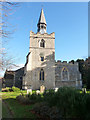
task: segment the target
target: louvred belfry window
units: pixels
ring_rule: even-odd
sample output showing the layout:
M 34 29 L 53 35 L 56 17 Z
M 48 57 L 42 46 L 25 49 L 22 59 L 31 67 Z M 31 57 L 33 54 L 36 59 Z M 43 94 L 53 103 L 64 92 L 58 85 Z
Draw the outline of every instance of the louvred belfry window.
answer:
M 40 43 L 40 47 L 43 47 L 44 49 L 45 45 L 45 41 L 42 39 Z

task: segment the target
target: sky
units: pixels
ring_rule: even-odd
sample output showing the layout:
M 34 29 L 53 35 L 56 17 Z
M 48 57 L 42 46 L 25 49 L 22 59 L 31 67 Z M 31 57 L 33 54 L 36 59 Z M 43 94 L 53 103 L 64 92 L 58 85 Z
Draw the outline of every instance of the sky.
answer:
M 88 8 L 88 55 L 90 58 L 90 3 L 89 1 Z
M 13 25 L 13 29 L 15 29 L 14 34 L 13 33 L 9 39 L 9 41 L 6 46 L 9 52 L 9 54 L 15 58 L 15 63 L 23 65 L 26 61 L 26 57 L 29 51 L 29 47 L 30 39 L 29 40 L 31 30 L 36 33 L 37 31 L 37 25 L 42 7 L 43 7 L 44 13 L 46 19 L 47 25 L 47 33 L 49 34 L 53 32 L 55 32 L 55 60 L 67 61 L 79 59 L 86 59 L 84 58 L 88 57 L 88 2 L 23 2 L 18 4 L 19 7 L 13 9 L 8 18 L 8 22 L 12 25 Z M 6 28 L 9 29 L 11 28 Z

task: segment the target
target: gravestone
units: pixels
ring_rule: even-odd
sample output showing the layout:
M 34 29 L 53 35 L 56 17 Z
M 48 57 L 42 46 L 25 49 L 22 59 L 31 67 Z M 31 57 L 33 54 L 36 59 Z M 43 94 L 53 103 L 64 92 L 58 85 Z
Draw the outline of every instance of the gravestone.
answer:
M 55 92 L 59 91 L 58 90 L 58 88 L 55 88 Z
M 32 94 L 32 89 L 27 89 L 27 94 L 30 94 L 28 93 Z
M 37 95 L 41 93 L 40 92 L 39 90 L 36 90 L 36 93 Z
M 42 85 L 40 87 L 40 93 L 44 93 L 45 89 L 45 87 L 46 86 Z
M 82 88 L 82 92 L 85 93 L 86 93 L 86 88 Z

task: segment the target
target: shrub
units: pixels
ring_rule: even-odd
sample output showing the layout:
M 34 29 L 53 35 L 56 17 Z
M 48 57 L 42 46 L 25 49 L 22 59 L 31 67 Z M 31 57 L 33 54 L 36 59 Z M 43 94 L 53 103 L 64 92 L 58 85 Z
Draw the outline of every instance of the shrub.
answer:
M 43 95 L 44 97 L 44 101 L 46 101 L 49 105 L 50 107 L 57 106 L 57 107 L 61 112 L 62 116 L 66 118 L 71 117 L 69 118 L 74 118 L 74 117 L 82 119 L 84 118 L 86 120 L 87 116 L 89 117 L 90 115 L 88 114 L 90 110 L 90 99 L 89 95 L 90 96 L 89 94 L 85 94 L 83 93 L 81 94 L 77 89 L 70 87 L 62 87 L 64 88 L 59 88 L 57 92 L 55 92 L 52 90 L 50 90 L 47 94 L 46 91 Z
M 86 120 L 90 120 L 90 94 L 86 94 L 86 105 L 85 103 L 86 109 Z
M 8 89 L 4 88 L 3 87 L 2 92 L 8 92 Z
M 2 89 L 2 92 L 16 92 L 20 91 L 20 89 L 14 86 L 12 88 L 8 87 Z
M 36 90 L 32 90 L 32 94 L 36 94 Z
M 41 103 L 36 103 L 33 108 L 33 109 L 35 112 L 36 113 L 40 114 L 44 119 L 49 118 L 51 120 L 60 120 L 61 117 L 60 112 L 56 106 L 50 107 L 49 108 L 48 103 L 44 102 L 39 102 Z
M 36 93 L 31 94 L 33 95 L 29 94 L 27 96 L 31 102 L 32 100 L 33 102 L 33 103 L 42 101 L 42 98 L 40 94 L 37 95 Z
M 55 91 L 51 89 L 52 90 L 46 91 L 43 95 L 43 97 L 44 101 L 48 102 L 50 107 L 55 106 L 58 101 L 58 96 L 56 96 L 56 92 Z
M 5 87 L 7 88 L 2 88 L 2 92 L 12 92 L 13 90 L 9 87 Z
M 14 86 L 13 85 L 12 89 L 15 93 L 16 92 L 20 91 L 20 89 Z
M 24 104 L 30 104 L 30 101 L 27 97 L 20 95 L 16 97 L 16 100 L 21 103 Z
M 49 114 L 49 118 L 52 120 L 61 120 L 61 115 L 59 110 L 56 106 L 52 106 L 54 107 L 49 108 L 48 112 Z
M 24 95 L 22 92 L 21 95 L 17 96 L 16 98 L 20 103 L 27 104 L 34 104 L 36 102 L 40 102 L 41 100 L 42 99 L 40 94 L 38 95 L 34 94 L 30 95 L 32 94 Z
M 13 92 L 12 88 L 10 88 L 9 91 L 12 92 Z
M 33 106 L 33 110 L 37 113 L 40 114 L 42 112 L 40 112 L 42 107 L 44 106 L 48 106 L 47 103 L 45 102 L 41 102 L 39 103 L 35 103 L 34 108 Z M 50 107 L 48 107 L 48 108 L 49 108 Z

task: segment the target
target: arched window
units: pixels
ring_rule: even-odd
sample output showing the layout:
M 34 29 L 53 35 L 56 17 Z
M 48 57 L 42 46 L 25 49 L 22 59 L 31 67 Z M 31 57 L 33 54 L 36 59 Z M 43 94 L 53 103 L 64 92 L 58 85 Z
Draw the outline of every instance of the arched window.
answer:
M 42 68 L 40 71 L 40 80 L 43 80 L 44 82 L 44 70 Z
M 61 73 L 62 80 L 66 80 L 64 81 L 69 80 L 69 73 L 67 68 L 65 67 L 63 67 Z
M 45 45 L 45 41 L 42 39 L 40 42 L 40 47 L 43 47 L 44 49 Z

